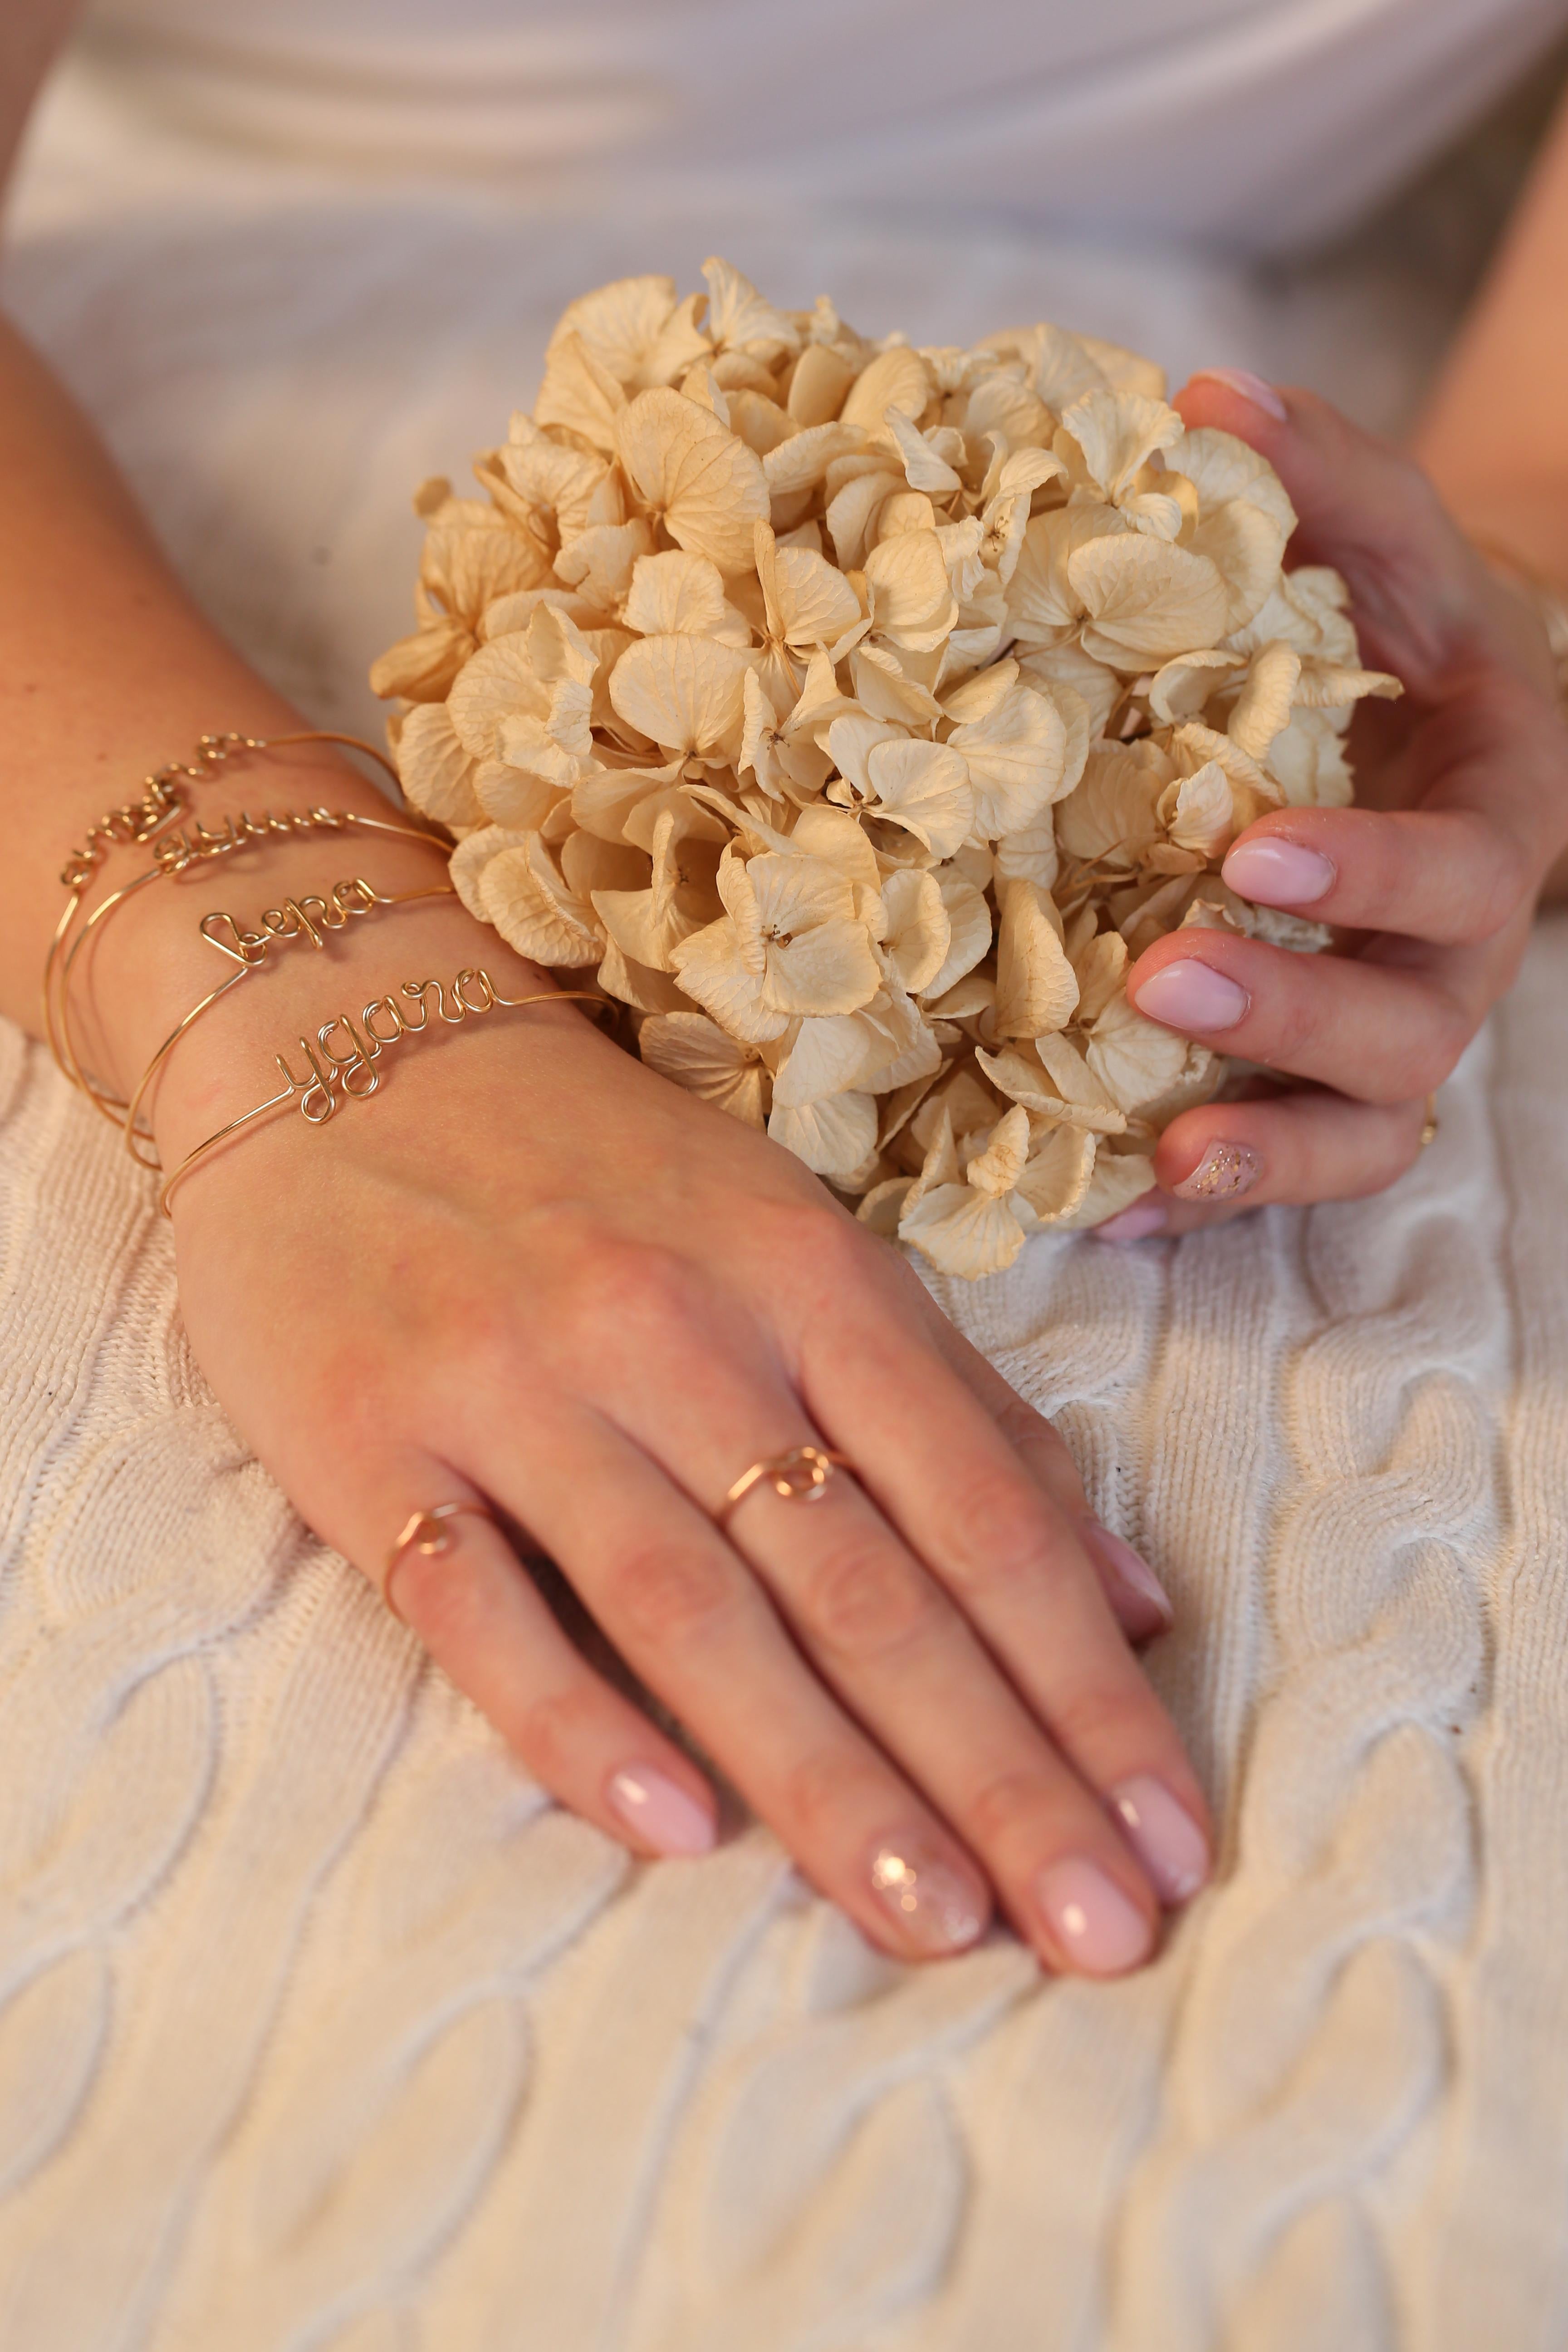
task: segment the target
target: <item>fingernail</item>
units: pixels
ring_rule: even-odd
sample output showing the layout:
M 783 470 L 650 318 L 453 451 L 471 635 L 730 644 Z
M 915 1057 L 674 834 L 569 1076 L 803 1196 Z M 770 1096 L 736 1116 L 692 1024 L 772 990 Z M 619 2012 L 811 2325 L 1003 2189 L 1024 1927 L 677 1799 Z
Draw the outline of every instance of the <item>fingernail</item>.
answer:
M 1195 955 L 1188 955 L 1164 965 L 1142 982 L 1133 999 L 1137 1010 L 1172 1028 L 1201 1034 L 1232 1029 L 1245 1015 L 1250 1000 L 1246 990 Z
M 1284 908 L 1310 905 L 1325 896 L 1338 879 L 1335 864 L 1316 850 L 1277 837 L 1262 837 L 1235 845 L 1228 853 L 1222 866 L 1222 879 L 1240 897 L 1264 905 Z
M 1174 1620 L 1175 1612 L 1169 1596 L 1149 1566 L 1131 1547 L 1095 1519 L 1089 1518 L 1079 1522 L 1079 1535 L 1096 1560 L 1102 1564 L 1110 1577 L 1155 1610 L 1167 1628 Z
M 1127 1780 L 1112 1792 L 1113 1808 L 1164 1901 L 1173 1905 L 1187 1901 L 1209 1875 L 1210 1859 L 1207 1842 L 1197 1824 L 1158 1780 L 1142 1774 Z
M 1209 367 L 1195 372 L 1193 382 L 1207 378 L 1223 383 L 1279 421 L 1289 421 L 1289 412 L 1278 391 L 1265 380 L 1249 371 L 1227 367 Z
M 1090 1230 L 1090 1238 L 1102 1242 L 1132 1243 L 1163 1232 L 1168 1223 L 1168 1210 L 1163 1200 L 1145 1198 Z
M 1142 1913 L 1108 1876 L 1087 1860 L 1070 1857 L 1049 1865 L 1037 1881 L 1037 1902 L 1052 1930 L 1077 1966 L 1091 1975 L 1112 1975 L 1131 1968 L 1146 1957 L 1152 1945 L 1152 1929 Z
M 870 1884 L 877 1897 L 902 1938 L 928 1958 L 950 1955 L 973 1943 L 982 1930 L 984 1916 L 970 1887 L 955 1870 L 915 1843 L 880 1846 L 871 1864 Z
M 1263 1163 L 1259 1154 L 1247 1145 L 1217 1139 L 1210 1142 L 1198 1163 L 1187 1177 L 1171 1187 L 1174 1193 L 1188 1200 L 1218 1200 L 1237 1197 L 1251 1190 L 1263 1174 Z
M 699 1855 L 713 1849 L 718 1832 L 712 1817 L 678 1783 L 651 1766 L 641 1765 L 618 1770 L 608 1784 L 607 1800 L 611 1808 L 642 1842 L 660 1854 L 672 1857 Z

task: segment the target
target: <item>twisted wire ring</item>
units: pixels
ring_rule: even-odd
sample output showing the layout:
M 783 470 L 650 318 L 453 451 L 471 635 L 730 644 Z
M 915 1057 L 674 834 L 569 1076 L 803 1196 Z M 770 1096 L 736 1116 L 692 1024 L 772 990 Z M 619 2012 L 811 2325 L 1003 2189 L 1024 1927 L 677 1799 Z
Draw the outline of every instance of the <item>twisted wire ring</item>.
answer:
M 731 1486 L 713 1515 L 715 1525 L 723 1529 L 739 1503 L 759 1484 L 766 1480 L 782 1499 L 809 1503 L 820 1502 L 837 1468 L 853 1468 L 847 1455 L 807 1443 L 753 1464 Z

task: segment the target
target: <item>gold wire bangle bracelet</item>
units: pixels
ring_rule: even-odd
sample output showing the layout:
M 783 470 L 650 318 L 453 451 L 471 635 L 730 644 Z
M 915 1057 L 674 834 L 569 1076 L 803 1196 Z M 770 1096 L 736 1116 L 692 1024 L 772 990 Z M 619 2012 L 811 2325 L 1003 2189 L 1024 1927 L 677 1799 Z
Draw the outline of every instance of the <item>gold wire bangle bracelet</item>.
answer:
M 378 1091 L 382 1077 L 374 1066 L 387 1048 L 430 1027 L 429 992 L 437 992 L 436 1017 L 450 1026 L 496 1009 L 520 1009 L 538 1004 L 587 1003 L 605 1013 L 614 1010 L 604 996 L 594 991 L 548 990 L 512 999 L 500 994 L 484 968 L 464 967 L 450 984 L 451 1011 L 447 1009 L 447 984 L 433 979 L 400 982 L 397 994 L 409 998 L 420 1010 L 417 1022 L 405 1015 L 392 992 L 372 1001 L 361 1011 L 359 1031 L 349 1015 L 339 1013 L 318 1027 L 314 1047 L 302 1036 L 299 1043 L 310 1075 L 303 1079 L 295 1076 L 282 1053 L 275 1057 L 286 1083 L 278 1093 L 232 1120 L 194 1148 L 168 1176 L 159 1193 L 159 1213 L 172 1217 L 170 1201 L 176 1187 L 202 1159 L 228 1139 L 293 1100 L 310 1125 L 322 1127 L 338 1108 L 339 1095 L 363 1099 Z M 327 1041 L 340 1025 L 347 1034 L 351 1050 L 340 1055 Z M 385 1007 L 395 1025 L 390 1036 L 380 1034 L 371 1018 Z M 476 1003 L 466 992 L 470 985 L 483 993 Z M 366 1084 L 353 1083 L 360 1071 L 365 1074 Z
M 306 730 L 262 739 L 233 731 L 200 737 L 191 762 L 171 762 L 144 778 L 140 798 L 109 810 L 88 829 L 83 846 L 70 853 L 59 878 L 69 894 L 47 952 L 42 982 L 41 1012 L 43 1034 L 58 1068 L 76 1085 L 83 1083 L 67 1066 L 58 1031 L 55 999 L 58 966 L 72 923 L 96 872 L 115 846 L 142 845 L 163 833 L 191 804 L 190 786 L 211 779 L 227 761 L 248 752 L 266 752 L 313 743 L 331 744 L 356 751 L 377 765 L 401 791 L 396 767 L 377 746 L 358 736 L 333 730 Z M 444 847 L 450 845 L 434 827 L 423 835 Z
M 266 948 L 300 936 L 310 936 L 318 948 L 322 940 L 308 930 L 278 933 L 272 940 L 262 942 L 258 934 L 242 934 L 234 927 L 242 947 L 247 940 L 258 941 L 262 951 L 253 959 L 241 955 L 241 968 L 191 1008 L 153 1055 L 125 1107 L 122 1131 L 126 1150 L 147 1171 L 163 1173 L 162 1162 L 155 1155 L 145 1157 L 138 1145 L 152 1139 L 148 1130 L 139 1129 L 135 1120 L 152 1082 L 181 1039 L 201 1016 L 247 977 L 263 968 Z M 393 908 L 458 894 L 451 884 L 389 896 L 371 891 L 368 883 L 359 886 L 367 894 L 360 902 L 360 912 L 369 912 L 374 908 Z M 205 925 L 214 919 L 216 910 L 202 919 L 201 930 L 211 941 Z M 333 888 L 333 903 L 339 903 L 337 894 L 351 886 L 339 883 Z M 234 956 L 237 950 L 220 946 L 220 952 Z M 345 924 L 350 918 L 345 910 L 340 920 Z M 219 918 L 233 924 L 233 918 L 225 915 Z M 298 901 L 291 899 L 287 905 L 298 908 Z
M 71 977 L 79 957 L 100 934 L 100 927 L 132 896 L 151 883 L 182 875 L 192 866 L 280 839 L 292 838 L 323 829 L 335 831 L 349 827 L 447 849 L 444 841 L 425 831 L 350 811 L 319 809 L 268 811 L 254 818 L 239 811 L 218 834 L 208 835 L 199 826 L 195 843 L 183 835 L 163 841 L 161 850 L 171 853 L 99 904 L 89 916 L 58 964 L 56 989 L 58 1017 L 53 1037 L 57 1065 L 70 1083 L 86 1095 L 101 1115 L 117 1125 L 122 1122 L 127 1104 L 89 1078 L 82 1067 L 72 1039 L 69 1005 Z

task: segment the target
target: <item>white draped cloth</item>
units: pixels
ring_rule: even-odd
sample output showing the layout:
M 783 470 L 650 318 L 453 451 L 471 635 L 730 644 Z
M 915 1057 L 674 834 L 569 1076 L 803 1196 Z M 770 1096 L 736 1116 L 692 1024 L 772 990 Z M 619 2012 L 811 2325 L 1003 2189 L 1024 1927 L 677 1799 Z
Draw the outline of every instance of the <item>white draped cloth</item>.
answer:
M 1151 1658 L 1224 1824 L 1219 1873 L 1149 1971 L 1112 1986 L 1047 1981 L 1006 1936 L 951 1965 L 903 1971 L 875 1956 L 753 1828 L 703 1862 L 643 1866 L 548 1803 L 344 1564 L 312 1541 L 207 1393 L 180 1328 L 168 1233 L 115 1142 L 14 1029 L 0 1035 L 0 2343 L 19 2352 L 1551 2352 L 1568 2305 L 1568 2042 L 1565 1643 L 1568 1633 L 1568 924 L 1542 926 L 1519 988 L 1444 1092 L 1439 1140 L 1390 1194 L 1126 1251 L 1042 1238 L 1005 1277 L 941 1292 L 952 1317 L 1072 1442 L 1098 1510 L 1153 1559 L 1181 1613 Z M 716 246 L 784 301 L 831 290 L 858 325 L 958 341 L 1009 319 L 1051 314 L 1164 357 L 1266 362 L 1279 318 L 1213 241 L 1277 242 L 1366 199 L 1563 23 L 1560 5 L 1118 0 L 1116 6 L 651 5 L 116 0 L 50 96 L 12 217 L 6 293 L 96 413 L 198 594 L 258 662 L 322 723 L 372 723 L 363 666 L 403 626 L 417 540 L 407 489 L 497 438 L 569 296 L 627 268 L 693 268 Z M 1363 355 L 1325 320 L 1320 382 L 1374 407 L 1399 354 Z M 1103 155 L 1119 123 L 1165 142 L 1118 180 Z M 790 122 L 808 123 L 822 155 L 785 190 Z M 918 212 L 899 207 L 910 155 L 931 164 Z M 1091 246 L 1062 224 L 1098 217 L 1121 242 Z

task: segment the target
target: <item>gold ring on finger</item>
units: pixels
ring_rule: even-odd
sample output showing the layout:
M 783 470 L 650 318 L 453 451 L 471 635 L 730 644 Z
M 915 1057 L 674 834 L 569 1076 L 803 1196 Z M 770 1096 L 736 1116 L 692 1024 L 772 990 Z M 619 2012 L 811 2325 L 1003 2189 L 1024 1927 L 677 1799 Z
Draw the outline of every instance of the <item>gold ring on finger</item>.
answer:
M 1419 1148 L 1424 1150 L 1436 1139 L 1439 1129 L 1439 1122 L 1436 1115 L 1435 1093 L 1429 1093 L 1425 1099 L 1425 1117 L 1419 1138 Z
M 753 1464 L 731 1486 L 714 1514 L 715 1523 L 722 1528 L 741 1500 L 757 1486 L 766 1481 L 783 1500 L 814 1503 L 821 1500 L 837 1469 L 852 1467 L 847 1455 L 808 1443 Z
M 387 1554 L 383 1581 L 383 1596 L 394 1614 L 401 1615 L 391 1597 L 391 1580 L 404 1555 L 412 1549 L 425 1557 L 442 1557 L 454 1548 L 455 1536 L 447 1524 L 458 1515 L 471 1515 L 496 1525 L 492 1512 L 484 1505 L 474 1501 L 457 1501 L 414 1511 Z

